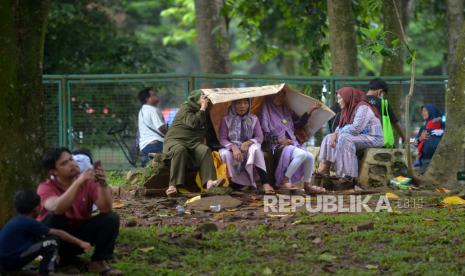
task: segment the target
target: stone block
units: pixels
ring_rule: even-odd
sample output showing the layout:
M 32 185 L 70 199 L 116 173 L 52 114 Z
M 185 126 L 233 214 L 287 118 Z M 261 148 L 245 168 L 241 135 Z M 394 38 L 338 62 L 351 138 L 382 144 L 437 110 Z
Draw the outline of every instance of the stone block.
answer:
M 362 187 L 367 188 L 373 188 L 384 187 L 389 184 L 390 179 L 400 175 L 407 176 L 406 151 L 402 149 L 370 148 L 364 150 L 361 161 L 359 164 L 359 181 Z

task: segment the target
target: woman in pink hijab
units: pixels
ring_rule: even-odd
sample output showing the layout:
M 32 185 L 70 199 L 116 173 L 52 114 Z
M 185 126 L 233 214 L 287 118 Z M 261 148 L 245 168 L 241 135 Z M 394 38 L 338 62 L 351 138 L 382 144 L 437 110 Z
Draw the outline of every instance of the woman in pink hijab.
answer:
M 356 155 L 356 151 L 361 149 L 383 147 L 384 143 L 383 131 L 378 110 L 369 103 L 366 99 L 365 93 L 352 87 L 344 87 L 337 91 L 337 99 L 338 103 L 341 108 L 341 116 L 339 124 L 335 132 L 326 136 L 323 140 L 320 149 L 318 174 L 329 175 L 330 169 L 333 164 L 336 166 L 336 176 L 354 178 L 358 177 L 358 161 Z

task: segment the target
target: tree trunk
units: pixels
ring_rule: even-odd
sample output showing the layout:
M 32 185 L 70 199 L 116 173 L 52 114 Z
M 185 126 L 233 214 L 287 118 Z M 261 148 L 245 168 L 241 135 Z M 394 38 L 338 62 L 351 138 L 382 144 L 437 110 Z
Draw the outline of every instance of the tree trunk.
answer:
M 329 32 L 332 73 L 337 76 L 354 76 L 358 75 L 357 56 L 357 48 L 356 37 L 354 28 L 355 22 L 353 14 L 351 0 L 328 0 L 328 10 Z
M 387 0 L 383 2 L 383 11 L 384 29 L 386 36 L 386 42 L 388 47 L 392 47 L 392 42 L 397 39 L 399 40 L 398 46 L 393 56 L 384 56 L 382 65 L 381 74 L 383 76 L 403 76 L 403 44 L 400 43 L 402 34 L 401 33 L 401 26 L 399 23 L 399 19 L 396 12 L 396 6 L 398 12 L 402 19 L 402 25 L 405 22 L 406 14 L 403 10 L 404 5 L 401 0 Z M 402 85 L 390 85 L 388 96 L 390 105 L 397 117 L 400 118 L 403 92 Z M 396 141 L 399 139 L 396 132 Z
M 427 182 L 451 188 L 458 188 L 457 172 L 465 170 L 464 156 L 465 124 L 465 118 L 463 114 L 465 103 L 465 25 L 463 25 L 457 41 L 455 56 L 456 58 L 451 60 L 450 72 L 447 90 L 446 91 L 446 111 L 447 119 L 445 133 L 436 151 L 425 175 Z
M 463 12 L 464 8 L 463 4 L 463 0 L 447 0 L 447 11 L 448 43 L 448 74 L 450 75 L 452 67 L 452 61 L 454 60 L 455 50 L 458 39 L 460 35 L 460 31 L 464 21 L 464 17 Z
M 12 200 L 15 192 L 20 189 L 34 189 L 41 177 L 40 161 L 44 143 L 44 93 L 42 83 L 42 65 L 44 41 L 49 2 L 43 0 L 39 1 L 33 0 L 6 0 L 0 2 L 0 130 L 0 225 L 4 224 L 7 219 L 13 214 Z
M 226 18 L 220 14 L 222 8 L 224 4 L 222 0 L 195 0 L 197 41 L 199 46 L 201 69 L 203 73 L 231 73 L 231 67 L 229 59 L 229 42 Z

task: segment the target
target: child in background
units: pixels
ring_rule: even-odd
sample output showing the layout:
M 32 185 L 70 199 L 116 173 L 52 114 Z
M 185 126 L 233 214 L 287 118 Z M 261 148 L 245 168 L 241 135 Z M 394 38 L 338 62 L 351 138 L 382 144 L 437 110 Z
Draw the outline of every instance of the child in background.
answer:
M 440 137 L 443 135 L 444 129 L 444 124 L 442 121 L 442 113 L 432 104 L 427 104 L 422 107 L 422 118 L 424 119 L 424 123 L 422 127 L 421 127 L 417 136 L 417 146 L 418 154 L 414 166 L 421 166 L 421 159 L 427 158 L 430 159 L 436 148 L 437 144 L 434 147 L 430 146 L 427 148 L 425 148 L 425 144 L 429 138 L 431 140 L 431 136 Z
M 47 275 L 51 272 L 53 272 L 58 252 L 57 238 L 51 237 L 53 235 L 61 239 L 79 246 L 87 252 L 92 251 L 92 246 L 87 242 L 81 240 L 71 235 L 64 231 L 50 228 L 35 220 L 40 211 L 40 198 L 34 191 L 18 191 L 15 197 L 15 207 L 18 215 L 14 217 L 4 226 L 0 232 L 0 268 L 4 271 L 10 271 L 19 270 L 39 256 L 43 256 L 39 266 L 39 275 Z

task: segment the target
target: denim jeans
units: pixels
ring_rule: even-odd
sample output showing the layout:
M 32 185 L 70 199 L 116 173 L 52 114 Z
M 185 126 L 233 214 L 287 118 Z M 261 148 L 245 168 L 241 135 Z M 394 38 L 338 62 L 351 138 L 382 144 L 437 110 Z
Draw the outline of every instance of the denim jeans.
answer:
M 151 153 L 161 153 L 163 149 L 163 143 L 161 142 L 157 142 L 155 143 L 149 144 L 141 150 L 142 154 L 142 157 L 141 164 L 144 168 L 145 166 L 149 160 L 149 158 L 148 154 Z

